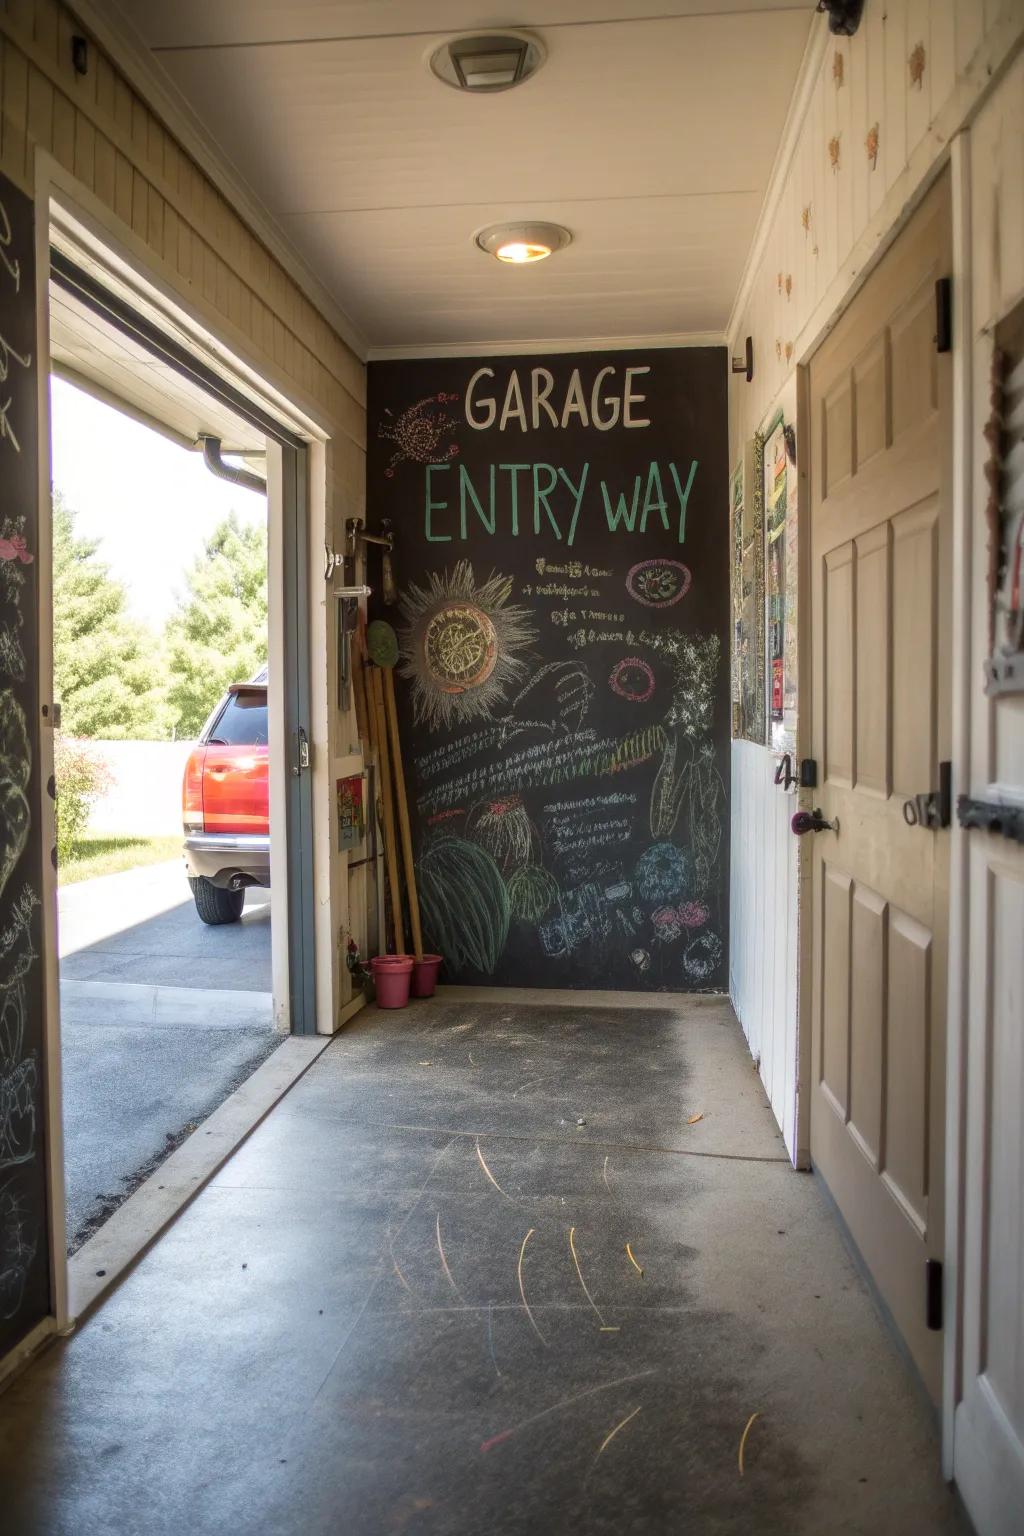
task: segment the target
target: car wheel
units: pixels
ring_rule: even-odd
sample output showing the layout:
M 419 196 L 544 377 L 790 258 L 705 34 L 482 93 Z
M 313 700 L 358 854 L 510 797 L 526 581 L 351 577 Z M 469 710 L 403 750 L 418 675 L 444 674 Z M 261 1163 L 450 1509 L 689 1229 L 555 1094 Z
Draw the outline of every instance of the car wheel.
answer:
M 245 889 L 234 890 L 217 887 L 204 877 L 193 878 L 189 879 L 198 915 L 203 922 L 210 925 L 218 925 L 237 922 L 243 910 L 245 898 Z

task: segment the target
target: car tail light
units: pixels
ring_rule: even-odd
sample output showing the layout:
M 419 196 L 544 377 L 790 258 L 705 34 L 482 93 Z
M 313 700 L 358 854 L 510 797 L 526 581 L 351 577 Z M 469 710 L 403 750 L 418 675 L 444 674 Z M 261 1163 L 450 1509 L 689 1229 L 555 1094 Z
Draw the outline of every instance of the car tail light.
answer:
M 205 748 L 201 747 L 191 752 L 186 765 L 183 782 L 183 824 L 186 833 L 204 831 L 203 779 Z

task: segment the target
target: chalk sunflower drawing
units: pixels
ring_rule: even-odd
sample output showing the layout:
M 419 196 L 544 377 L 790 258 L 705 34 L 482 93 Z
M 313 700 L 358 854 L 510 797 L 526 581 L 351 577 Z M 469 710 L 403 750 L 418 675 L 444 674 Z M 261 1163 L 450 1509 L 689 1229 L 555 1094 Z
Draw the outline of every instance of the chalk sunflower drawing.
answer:
M 512 580 L 494 572 L 478 586 L 470 561 L 459 561 L 448 571 L 430 573 L 426 587 L 411 582 L 399 601 L 402 616 L 400 673 L 412 682 L 414 714 L 417 723 L 425 722 L 431 729 L 446 729 L 477 719 L 488 719 L 505 702 L 509 689 L 521 683 L 528 670 L 523 654 L 536 637 L 527 608 L 509 603 Z

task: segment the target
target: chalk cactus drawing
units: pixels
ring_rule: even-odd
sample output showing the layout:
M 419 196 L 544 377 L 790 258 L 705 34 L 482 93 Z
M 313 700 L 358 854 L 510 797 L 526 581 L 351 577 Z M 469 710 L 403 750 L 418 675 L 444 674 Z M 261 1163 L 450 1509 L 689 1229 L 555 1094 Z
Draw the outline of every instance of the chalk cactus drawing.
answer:
M 492 856 L 478 845 L 463 838 L 441 837 L 427 845 L 417 865 L 417 878 L 424 931 L 453 974 L 469 969 L 490 973 L 494 970 L 507 939 L 510 916 L 509 898 L 502 876 Z
M 441 448 L 442 439 L 457 426 L 456 419 L 447 414 L 446 406 L 458 399 L 458 394 L 442 392 L 416 402 L 396 417 L 387 409 L 378 429 L 378 436 L 396 443 L 396 450 L 384 471 L 386 478 L 392 478 L 398 465 L 409 461 L 422 464 L 448 462 L 459 454 L 459 447 L 454 441 Z

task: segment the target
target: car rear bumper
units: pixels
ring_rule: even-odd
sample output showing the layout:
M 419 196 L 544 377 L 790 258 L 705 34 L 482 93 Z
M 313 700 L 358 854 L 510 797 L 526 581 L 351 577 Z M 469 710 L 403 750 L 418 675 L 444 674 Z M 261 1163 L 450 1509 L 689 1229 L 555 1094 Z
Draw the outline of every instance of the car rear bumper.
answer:
M 184 856 L 187 875 L 192 878 L 205 878 L 217 887 L 228 888 L 254 884 L 266 887 L 270 885 L 270 837 L 266 834 L 228 833 L 189 833 L 184 840 Z

